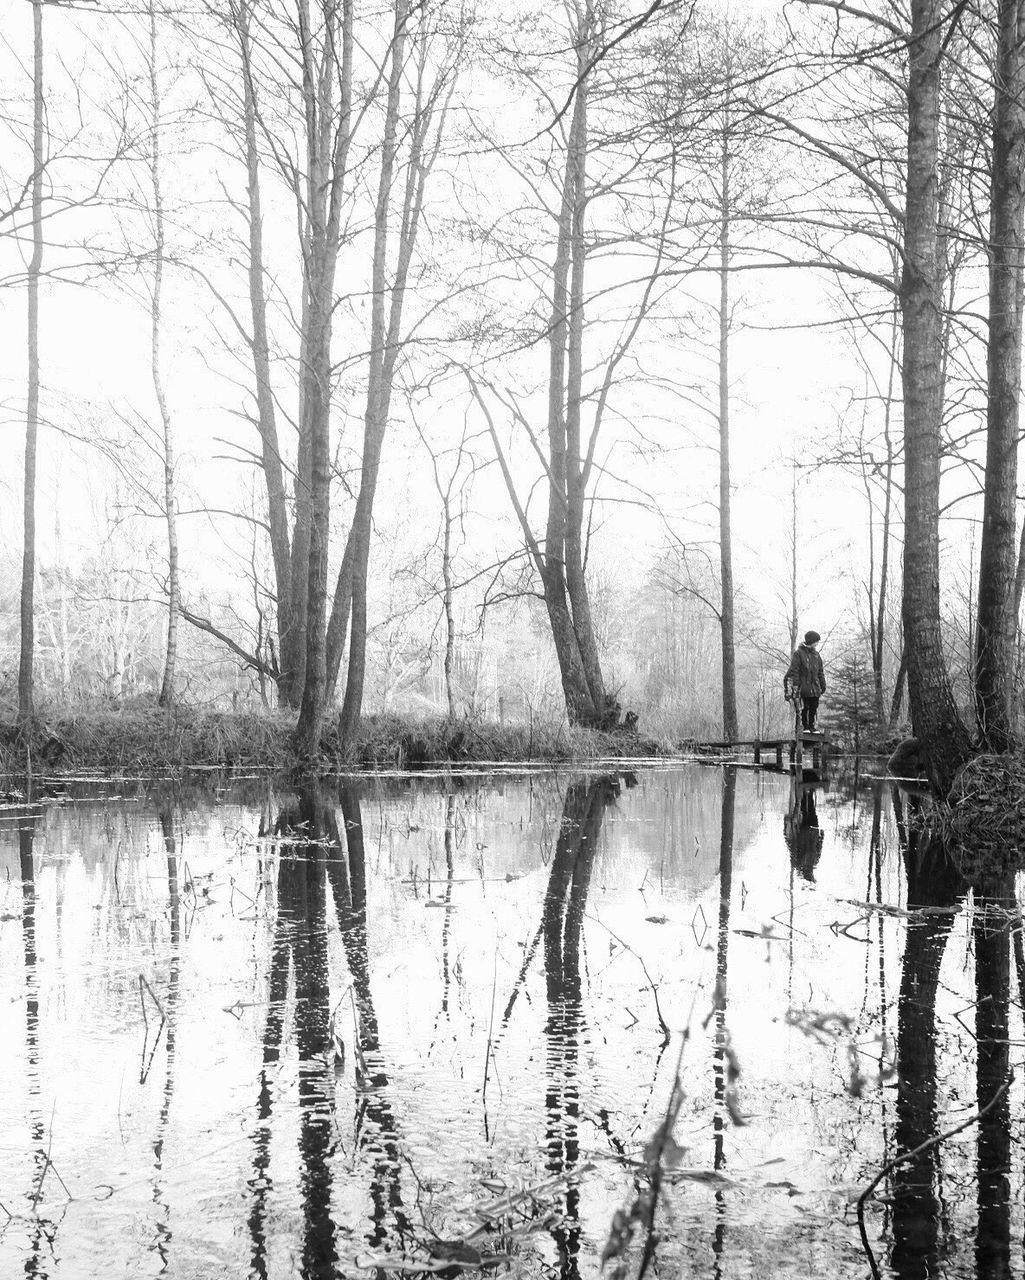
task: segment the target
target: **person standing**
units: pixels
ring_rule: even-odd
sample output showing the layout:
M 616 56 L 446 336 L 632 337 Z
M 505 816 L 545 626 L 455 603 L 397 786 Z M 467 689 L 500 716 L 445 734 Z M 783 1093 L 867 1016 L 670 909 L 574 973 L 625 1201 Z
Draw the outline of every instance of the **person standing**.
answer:
M 784 677 L 784 692 L 787 700 L 800 698 L 802 729 L 813 733 L 820 698 L 827 689 L 822 658 L 815 647 L 822 637 L 815 630 L 809 630 L 805 635 L 803 643 L 794 651 L 789 667 Z

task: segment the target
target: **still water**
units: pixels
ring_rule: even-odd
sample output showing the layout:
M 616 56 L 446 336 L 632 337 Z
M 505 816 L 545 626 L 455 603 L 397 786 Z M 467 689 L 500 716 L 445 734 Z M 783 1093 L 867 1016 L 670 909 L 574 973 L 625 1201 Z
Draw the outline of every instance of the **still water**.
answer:
M 0 1277 L 259 1277 L 457 1274 L 540 1276 L 784 1276 L 1023 1276 L 1022 1087 L 1005 1079 L 1022 1055 L 1021 984 L 1025 974 L 1013 879 L 971 892 L 906 825 L 915 800 L 872 780 L 793 792 L 786 776 L 695 765 L 612 773 L 349 779 L 300 790 L 260 778 L 201 784 L 61 784 L 37 804 L 0 808 Z M 861 1207 L 867 1252 L 860 1233 L 858 1199 L 890 1162 L 958 1125 L 960 1131 L 887 1169 Z

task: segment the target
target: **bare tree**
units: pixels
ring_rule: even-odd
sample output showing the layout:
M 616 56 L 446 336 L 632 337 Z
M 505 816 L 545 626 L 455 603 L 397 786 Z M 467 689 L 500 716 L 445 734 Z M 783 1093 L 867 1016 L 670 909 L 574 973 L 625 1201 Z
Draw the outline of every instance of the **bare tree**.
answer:
M 159 79 L 157 15 L 154 0 L 148 0 L 147 12 L 148 26 L 147 64 L 149 128 L 149 174 L 153 232 L 152 277 L 150 288 L 151 356 L 151 377 L 161 425 L 163 477 L 163 510 L 166 530 L 168 611 L 163 672 L 158 702 L 160 706 L 170 707 L 175 699 L 175 672 L 177 655 L 180 600 L 174 425 L 168 405 L 161 366 L 161 343 L 163 323 L 163 286 L 165 263 L 165 215 L 162 182 L 162 98 Z
M 423 220 L 428 181 L 443 146 L 452 96 L 464 51 L 466 31 L 463 15 L 456 15 L 454 28 L 447 29 L 449 19 L 442 11 L 437 22 L 429 12 L 411 11 L 406 0 L 396 0 L 376 205 L 374 209 L 369 356 L 359 490 L 334 593 L 327 639 L 327 678 L 333 692 L 348 632 L 349 646 L 344 697 L 339 727 L 343 740 L 350 740 L 359 725 L 366 671 L 367 583 L 374 502 L 395 384 L 406 356 L 405 311 L 410 273 Z M 406 133 L 405 173 L 399 176 L 401 133 Z M 412 78 L 412 93 L 403 97 L 403 80 Z M 392 219 L 398 212 L 398 226 L 392 231 Z
M 537 302 L 519 324 L 495 324 L 482 336 L 481 347 L 495 337 L 503 359 L 526 345 L 547 357 L 545 382 L 525 393 L 536 397 L 537 407 L 521 404 L 521 395 L 484 373 L 485 351 L 476 352 L 478 367 L 462 366 L 477 404 L 485 416 L 528 557 L 539 582 L 559 666 L 567 714 L 572 724 L 603 724 L 616 720 L 615 699 L 607 694 L 592 610 L 587 570 L 588 543 L 600 481 L 616 481 L 599 456 L 603 425 L 616 389 L 631 376 L 631 347 L 669 288 L 668 224 L 676 190 L 676 167 L 659 163 L 661 181 L 655 179 L 646 122 L 624 121 L 621 112 L 631 71 L 620 63 L 626 49 L 609 56 L 609 17 L 603 6 L 588 1 L 567 12 L 567 26 L 549 37 L 569 46 L 570 99 L 551 129 L 539 131 L 537 152 L 487 137 L 486 146 L 502 155 L 539 216 L 552 224 L 551 265 L 538 254 L 536 231 L 527 245 L 514 219 L 505 242 L 492 231 L 500 255 L 536 289 Z M 494 414 L 497 405 L 538 462 L 547 502 L 543 535 L 535 529 Z M 556 59 L 534 55 L 517 60 L 512 70 L 546 112 L 560 97 L 560 86 L 551 83 Z M 640 271 L 596 293 L 589 277 L 618 250 L 644 262 Z M 544 398 L 544 432 L 536 427 Z
M 33 36 L 33 113 L 32 136 L 31 213 L 32 248 L 27 275 L 27 341 L 28 363 L 24 479 L 23 550 L 20 614 L 21 628 L 19 679 L 19 720 L 29 723 L 34 716 L 34 611 L 36 526 L 35 519 L 36 463 L 39 417 L 40 363 L 39 336 L 39 289 L 43 263 L 43 178 L 45 161 L 44 146 L 44 60 L 42 0 L 32 0 Z

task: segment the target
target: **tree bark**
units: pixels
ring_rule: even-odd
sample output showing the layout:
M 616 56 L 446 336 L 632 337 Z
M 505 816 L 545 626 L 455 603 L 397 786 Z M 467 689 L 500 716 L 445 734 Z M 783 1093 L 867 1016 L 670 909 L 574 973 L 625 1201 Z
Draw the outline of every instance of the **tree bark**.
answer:
M 395 0 L 395 16 L 375 223 L 372 275 L 371 348 L 360 489 L 336 590 L 329 634 L 329 680 L 333 686 L 340 663 L 347 627 L 349 631 L 349 653 L 345 691 L 339 729 L 343 741 L 351 740 L 359 725 L 365 680 L 367 627 L 367 583 L 374 504 L 396 370 L 402 347 L 402 322 L 408 276 L 422 216 L 426 183 L 441 144 L 448 102 L 438 103 L 451 68 L 442 70 L 431 87 L 427 85 L 428 48 L 425 36 L 420 44 L 406 177 L 398 235 L 395 275 L 389 288 L 386 277 L 389 236 L 389 219 L 399 141 L 398 129 L 410 10 L 408 0 Z M 433 144 L 428 148 L 428 134 L 436 114 L 438 118 Z
M 982 741 L 992 751 L 1008 750 L 1013 740 L 1012 693 L 1017 622 L 1016 599 L 1016 488 L 1022 346 L 1023 250 L 1023 214 L 1025 207 L 1025 127 L 1023 48 L 1025 8 L 1021 0 L 999 0 L 992 152 L 989 257 L 989 330 L 987 352 L 987 445 L 983 523 L 979 573 L 975 671 L 976 712 Z
M 160 416 L 163 445 L 164 510 L 167 539 L 168 569 L 168 611 L 164 668 L 158 704 L 166 708 L 173 705 L 180 598 L 175 476 L 175 445 L 173 424 L 166 398 L 161 369 L 162 293 L 165 252 L 165 234 L 161 163 L 161 100 L 157 71 L 158 38 L 155 6 L 151 0 L 148 6 L 149 32 L 148 65 L 151 140 L 150 157 L 150 179 L 153 202 L 154 260 L 150 315 L 151 321 L 151 378 Z
M 33 109 L 31 207 L 32 251 L 27 270 L 27 341 L 28 359 L 23 513 L 23 554 L 20 611 L 19 721 L 27 725 L 34 717 L 34 628 L 36 459 L 38 430 L 40 378 L 39 323 L 39 289 L 43 255 L 42 202 L 44 116 L 42 0 L 32 0 L 33 36 Z
M 900 295 L 903 321 L 904 357 L 902 372 L 905 428 L 905 526 L 903 615 L 909 694 L 914 732 L 924 745 L 934 782 L 945 795 L 955 772 L 970 752 L 969 737 L 954 700 L 943 651 L 940 621 L 939 555 L 939 512 L 941 409 L 941 333 L 937 178 L 940 107 L 940 62 L 943 38 L 942 11 L 938 0 L 912 0 L 908 82 L 908 134 L 904 261 Z
M 735 741 L 739 735 L 737 704 L 733 566 L 732 555 L 731 498 L 729 351 L 730 324 L 729 303 L 731 209 L 729 109 L 727 105 L 721 140 L 719 255 L 718 416 L 719 438 L 719 514 L 721 595 L 720 612 L 723 736 L 728 741 Z
M 292 572 L 288 509 L 277 430 L 268 334 L 259 155 L 257 145 L 257 99 L 251 59 L 252 49 L 249 21 L 251 0 L 241 0 L 231 14 L 242 61 L 244 141 L 247 178 L 249 263 L 248 281 L 252 331 L 251 344 L 257 407 L 257 426 L 261 442 L 261 461 L 267 495 L 271 546 L 275 575 L 278 646 L 280 673 L 277 683 L 280 700 L 287 706 L 297 707 L 300 699 L 302 665 L 292 611 Z
M 569 291 L 567 323 L 567 359 L 565 401 L 566 444 L 565 541 L 565 569 L 566 589 L 584 677 L 595 716 L 600 717 L 606 707 L 606 694 L 594 629 L 585 569 L 584 528 L 585 494 L 581 440 L 581 413 L 583 390 L 583 349 L 585 310 L 584 287 L 586 264 L 585 220 L 588 201 L 586 180 L 588 121 L 588 88 L 587 71 L 591 56 L 591 11 L 589 5 L 577 50 L 577 99 L 567 158 L 567 184 L 570 190 L 569 266 Z
M 457 712 L 454 678 L 455 625 L 453 608 L 454 586 L 452 566 L 451 484 L 443 499 L 443 518 L 444 522 L 442 556 L 443 600 L 445 623 L 445 643 L 443 663 L 444 680 L 449 719 L 454 722 Z
M 583 496 L 577 475 L 571 497 L 571 476 L 575 468 L 579 474 L 582 316 L 576 313 L 571 341 L 570 315 L 573 295 L 582 310 L 583 249 L 581 220 L 584 208 L 587 113 L 586 70 L 589 31 L 577 31 L 577 84 L 568 140 L 555 255 L 549 345 L 548 432 L 548 509 L 542 582 L 570 723 L 584 724 L 597 722 L 604 708 L 604 695 L 588 607 L 578 619 L 573 608 L 573 594 L 586 607 L 580 544 L 582 536 Z M 597 703 L 591 683 L 602 692 L 602 701 Z M 592 680 L 588 680 L 588 659 L 592 666 Z M 574 265 L 574 239 L 579 254 Z M 572 359 L 567 373 L 567 348 Z M 575 396 L 572 378 L 577 378 Z
M 352 544 L 350 575 L 351 610 L 348 671 L 339 729 L 343 743 L 351 740 L 357 729 L 361 713 L 365 678 L 367 627 L 367 582 L 373 507 L 382 449 L 388 418 L 394 357 L 388 361 L 390 329 L 386 277 L 389 215 L 397 149 L 397 135 L 408 10 L 407 0 L 395 0 L 393 35 L 375 221 L 375 232 L 372 267 L 371 344 L 360 491 L 350 533 Z
M 302 351 L 299 467 L 297 483 L 297 514 L 292 561 L 294 615 L 305 638 L 305 668 L 295 742 L 299 756 L 310 758 L 318 752 L 327 689 L 326 644 L 330 493 L 331 344 L 335 274 L 340 241 L 341 206 L 350 138 L 352 79 L 352 2 L 345 0 L 340 14 L 333 3 L 323 5 L 322 48 L 316 58 L 306 0 L 301 0 L 299 8 L 303 61 L 303 89 L 306 118 L 307 170 L 304 240 L 304 317 Z M 297 575 L 304 580 L 305 590 L 297 595 Z M 334 101 L 334 81 L 338 81 L 338 101 Z M 307 554 L 305 566 L 296 556 Z

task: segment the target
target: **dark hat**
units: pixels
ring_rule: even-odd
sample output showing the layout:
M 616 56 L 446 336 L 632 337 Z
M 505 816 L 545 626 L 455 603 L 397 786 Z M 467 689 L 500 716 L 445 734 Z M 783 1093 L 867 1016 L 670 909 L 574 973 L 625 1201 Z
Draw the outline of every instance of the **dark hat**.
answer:
M 804 643 L 808 645 L 813 645 L 819 642 L 821 638 L 819 634 L 815 630 L 810 630 L 805 633 Z

